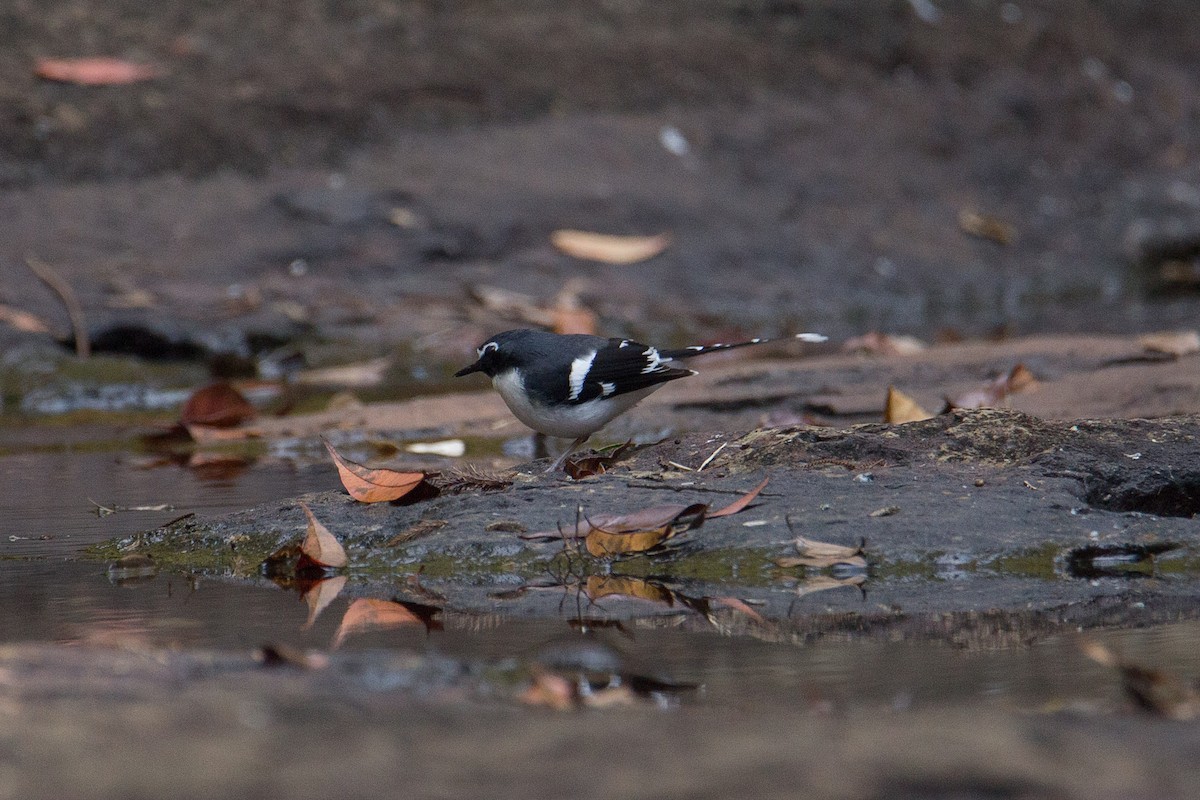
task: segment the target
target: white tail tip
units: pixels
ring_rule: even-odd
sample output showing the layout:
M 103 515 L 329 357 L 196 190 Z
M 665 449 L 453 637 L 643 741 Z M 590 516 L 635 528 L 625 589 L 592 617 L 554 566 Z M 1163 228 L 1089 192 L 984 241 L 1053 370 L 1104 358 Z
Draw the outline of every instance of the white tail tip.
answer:
M 802 341 L 816 343 L 828 341 L 828 336 L 818 333 L 802 333 L 796 334 L 795 338 L 802 340 Z

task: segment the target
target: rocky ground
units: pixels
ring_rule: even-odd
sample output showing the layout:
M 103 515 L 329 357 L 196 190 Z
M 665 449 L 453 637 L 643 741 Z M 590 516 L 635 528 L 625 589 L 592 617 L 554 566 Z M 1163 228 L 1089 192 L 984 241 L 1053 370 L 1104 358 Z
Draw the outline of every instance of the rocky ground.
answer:
M 487 334 L 539 320 L 568 300 L 595 314 L 597 331 L 672 344 L 818 329 L 836 344 L 709 361 L 610 428 L 607 438 L 654 442 L 602 475 L 578 481 L 526 471 L 500 491 L 471 490 L 406 504 L 356 505 L 334 487 L 303 499 L 350 547 L 349 597 L 429 602 L 413 586 L 437 592 L 444 619 L 557 614 L 539 582 L 605 597 L 611 617 L 710 626 L 750 639 L 810 642 L 829 635 L 1006 648 L 1065 634 L 1194 619 L 1199 362 L 1189 345 L 1137 338 L 1150 330 L 1196 327 L 1199 91 L 1192 3 L 1065 2 L 557 3 L 522 2 L 162 3 L 64 1 L 10 4 L 0 15 L 8 45 L 0 55 L 0 341 L 8 447 L 82 436 L 29 426 L 32 389 L 200 383 L 211 373 L 272 377 L 293 351 L 314 367 L 387 355 L 386 393 L 418 398 L 251 422 L 261 440 L 317 449 L 318 432 L 352 452 L 366 441 L 464 437 L 487 470 L 507 470 L 524 459 L 499 446 L 523 437 L 495 397 L 466 382 L 448 396 L 446 378 Z M 473 660 L 379 653 L 267 670 L 241 653 L 135 652 L 23 645 L 0 651 L 0 710 L 8 719 L 0 796 L 243 796 L 408 795 L 575 796 L 1188 797 L 1196 793 L 1194 728 L 1162 717 L 947 707 L 828 714 L 772 701 L 731 711 L 698 703 L 665 714 L 647 707 L 568 714 L 519 707 L 520 678 L 480 680 Z M 260 558 L 304 529 L 292 498 L 227 517 L 191 519 L 114 545 L 183 568 L 257 581 Z M 722 504 L 769 478 L 752 508 L 683 533 L 668 553 L 597 562 L 518 535 L 573 524 L 578 508 L 618 514 L 665 502 Z M 559 228 L 672 237 L 661 255 L 636 265 L 595 264 L 559 252 L 549 236 Z M 931 410 L 986 387 L 1020 363 L 1038 384 L 992 398 L 1001 410 L 961 410 L 896 427 L 879 424 L 889 384 Z M 39 59 L 100 55 L 151 66 L 151 81 L 86 87 L 37 77 Z M 778 567 L 796 535 L 866 549 L 866 573 Z M 944 345 L 906 355 L 841 353 L 837 344 L 876 329 Z M 81 364 L 67 348 L 82 330 L 99 358 Z M 451 472 L 444 459 L 403 457 L 398 466 Z M 448 523 L 389 546 L 421 520 Z

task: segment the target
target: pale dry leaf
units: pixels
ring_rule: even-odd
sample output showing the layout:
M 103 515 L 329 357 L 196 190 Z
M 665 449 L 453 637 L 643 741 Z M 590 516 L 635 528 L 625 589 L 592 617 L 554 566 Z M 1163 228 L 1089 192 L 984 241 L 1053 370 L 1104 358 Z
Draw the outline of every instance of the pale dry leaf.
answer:
M 308 524 L 305 538 L 301 546 L 301 554 L 318 566 L 338 569 L 347 566 L 348 559 L 344 549 L 340 543 L 326 527 L 317 520 L 307 505 L 301 501 L 300 506 L 307 516 Z
M 662 253 L 672 242 L 671 234 L 665 233 L 649 236 L 621 236 L 569 229 L 561 229 L 551 233 L 551 244 L 560 251 L 575 258 L 612 264 L 626 265 L 648 260 Z
M 890 385 L 887 391 L 884 415 L 884 422 L 890 424 L 896 424 L 921 421 L 931 419 L 934 415 L 923 408 L 911 397 Z
M 1169 331 L 1146 334 L 1138 338 L 1139 345 L 1147 351 L 1167 354 L 1179 357 L 1192 354 L 1200 351 L 1200 331 L 1192 330 L 1190 331 Z

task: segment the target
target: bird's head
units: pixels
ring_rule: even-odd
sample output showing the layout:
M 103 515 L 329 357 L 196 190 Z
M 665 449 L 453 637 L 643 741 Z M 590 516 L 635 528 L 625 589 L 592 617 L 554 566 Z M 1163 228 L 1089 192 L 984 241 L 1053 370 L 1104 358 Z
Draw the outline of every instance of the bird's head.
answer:
M 522 366 L 523 358 L 531 352 L 521 345 L 532 337 L 536 338 L 541 332 L 525 329 L 517 329 L 498 334 L 482 344 L 477 349 L 478 360 L 455 373 L 454 377 L 460 377 L 476 372 L 482 372 L 489 377 L 494 377 L 498 374 L 510 369 Z

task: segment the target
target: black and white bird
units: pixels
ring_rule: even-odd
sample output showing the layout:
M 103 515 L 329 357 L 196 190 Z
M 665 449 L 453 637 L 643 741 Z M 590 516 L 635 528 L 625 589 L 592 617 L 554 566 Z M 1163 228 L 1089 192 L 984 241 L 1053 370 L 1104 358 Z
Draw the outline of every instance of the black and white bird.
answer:
M 554 437 L 573 438 L 573 443 L 548 470 L 555 471 L 567 456 L 599 429 L 669 381 L 697 374 L 692 370 L 676 366 L 671 362 L 712 352 L 762 344 L 779 339 L 757 339 L 731 344 L 699 345 L 664 351 L 632 340 L 579 334 L 564 335 L 530 329 L 515 329 L 498 334 L 477 348 L 478 360 L 454 374 L 456 378 L 480 371 L 492 379 L 493 385 L 516 418 L 535 431 Z M 822 334 L 804 333 L 789 337 L 808 342 L 826 341 Z

